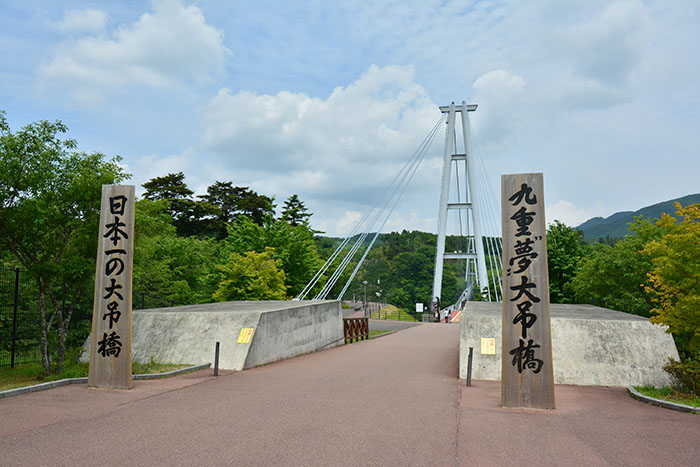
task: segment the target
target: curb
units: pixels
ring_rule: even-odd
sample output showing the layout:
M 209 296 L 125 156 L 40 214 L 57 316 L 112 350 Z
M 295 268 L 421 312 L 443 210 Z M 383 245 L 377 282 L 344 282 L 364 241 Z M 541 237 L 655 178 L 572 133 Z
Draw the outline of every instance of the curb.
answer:
M 372 340 L 378 338 L 390 335 L 395 333 L 399 331 L 396 330 L 392 330 L 394 331 L 389 331 L 384 333 L 378 334 L 369 338 L 368 340 Z
M 654 405 L 669 409 L 695 414 L 700 413 L 700 407 L 681 404 L 659 399 L 644 395 L 635 390 L 632 386 L 628 386 L 627 390 L 633 398 Z
M 4 391 L 0 391 L 0 399 L 38 391 L 50 389 L 66 385 L 74 384 L 87 383 L 88 377 L 80 377 L 78 378 L 69 378 L 28 386 L 12 389 Z M 183 368 L 164 373 L 144 374 L 132 375 L 132 380 L 145 380 L 165 378 L 185 373 L 202 370 L 211 367 L 211 364 L 204 364 L 195 366 Z

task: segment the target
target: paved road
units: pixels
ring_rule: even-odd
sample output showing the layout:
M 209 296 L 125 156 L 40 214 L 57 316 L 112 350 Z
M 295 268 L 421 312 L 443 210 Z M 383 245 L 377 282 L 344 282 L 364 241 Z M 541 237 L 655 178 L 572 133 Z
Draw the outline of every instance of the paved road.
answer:
M 163 381 L 135 381 L 133 391 L 98 391 L 75 385 L 0 400 L 0 465 L 28 465 L 369 465 L 426 466 L 535 464 L 548 465 L 697 465 L 700 458 L 700 416 L 665 410 L 633 400 L 621 389 L 556 386 L 557 409 L 551 412 L 499 409 L 499 383 L 477 381 L 470 388 L 457 384 L 458 325 L 424 324 L 384 337 L 311 354 L 212 379 L 210 370 Z
M 370 330 L 378 330 L 397 331 L 402 330 L 422 324 L 418 322 L 402 321 L 387 320 L 383 320 L 369 319 L 369 326 Z

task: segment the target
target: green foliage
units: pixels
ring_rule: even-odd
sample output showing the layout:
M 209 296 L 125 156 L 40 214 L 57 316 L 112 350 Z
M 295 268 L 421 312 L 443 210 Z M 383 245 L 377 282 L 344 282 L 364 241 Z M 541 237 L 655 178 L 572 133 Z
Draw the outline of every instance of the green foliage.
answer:
M 185 174 L 180 172 L 154 178 L 142 185 L 146 190 L 144 197 L 152 201 L 165 200 L 169 203 L 167 207 L 178 235 L 185 236 L 209 237 L 221 240 L 225 238 L 228 224 L 234 222 L 241 216 L 247 216 L 260 226 L 266 217 L 274 214 L 274 199 L 257 193 L 247 187 L 236 187 L 230 182 L 223 182 L 217 181 L 207 188 L 207 194 L 198 196 L 201 200 L 193 200 L 194 192 L 188 188 L 184 180 Z
M 700 355 L 700 204 L 690 205 L 684 208 L 676 203 L 677 215 L 682 221 L 666 214 L 656 223 L 657 227 L 664 232 L 662 237 L 651 241 L 644 250 L 654 263 L 654 268 L 649 274 L 649 281 L 645 289 L 652 294 L 654 304 L 652 321 L 666 325 L 673 332 L 680 350 L 686 353 Z
M 283 220 L 274 220 L 271 216 L 267 216 L 262 226 L 247 217 L 241 217 L 236 224 L 230 225 L 229 234 L 225 242 L 227 251 L 242 254 L 251 251 L 262 253 L 268 248 L 273 248 L 273 257 L 280 261 L 281 268 L 285 274 L 285 279 L 289 294 L 293 296 L 297 295 L 313 277 L 321 266 L 322 262 L 316 248 L 313 232 L 307 224 L 292 225 Z
M 156 177 L 141 185 L 147 190 L 144 194 L 145 199 L 153 201 L 163 200 L 168 202 L 168 210 L 177 233 L 181 236 L 212 236 L 212 228 L 210 218 L 218 213 L 218 208 L 205 201 L 197 201 L 192 199 L 194 192 L 188 188 L 184 181 L 185 173 L 178 173 L 171 173 L 161 177 Z
M 216 182 L 207 188 L 207 194 L 198 196 L 218 210 L 210 221 L 211 225 L 210 230 L 218 240 L 224 239 L 227 233 L 227 226 L 243 217 L 248 217 L 256 224 L 262 226 L 266 218 L 274 214 L 274 199 L 257 193 L 247 187 L 241 187 L 233 186 L 232 182 Z
M 42 360 L 45 371 L 49 373 L 52 367 L 50 356 L 48 336 L 52 326 L 56 325 L 58 338 L 57 371 L 61 371 L 65 356 L 66 340 L 72 314 L 79 299 L 90 291 L 92 287 L 102 185 L 118 183 L 126 178 L 116 158 L 106 162 L 103 154 L 78 152 L 76 141 L 68 139 L 61 139 L 59 135 L 67 132 L 67 127 L 59 121 L 52 123 L 44 121 L 27 125 L 16 133 L 12 132 L 5 118 L 4 112 L 0 112 L 0 245 L 12 254 L 36 281 L 39 297 Z M 68 300 L 66 313 L 60 313 L 61 295 Z
M 592 242 L 598 242 L 612 244 L 630 234 L 629 224 L 634 223 L 635 218 L 642 217 L 654 221 L 660 219 L 663 213 L 672 212 L 676 202 L 684 205 L 700 203 L 700 193 L 696 193 L 672 200 L 666 201 L 642 208 L 634 212 L 618 212 L 604 219 L 600 217 L 593 218 L 576 227 L 582 231 L 585 239 Z
M 643 395 L 658 399 L 666 400 L 677 403 L 696 407 L 700 407 L 700 396 L 694 396 L 690 394 L 686 394 L 680 393 L 676 390 L 669 387 L 656 388 L 652 385 L 647 385 L 643 386 L 635 386 L 635 389 Z
M 589 254 L 582 259 L 573 279 L 572 286 L 576 301 L 648 317 L 651 306 L 651 301 L 644 288 L 650 283 L 647 274 L 654 268 L 651 259 L 642 252 L 647 242 L 655 238 L 660 238 L 662 231 L 649 221 L 640 218 L 629 227 L 634 233 L 612 246 L 600 243 L 592 245 Z
M 297 194 L 292 194 L 285 202 L 282 212 L 281 218 L 292 226 L 295 226 L 303 224 L 307 224 L 312 214 L 309 213 L 303 202 L 299 199 Z
M 664 366 L 664 370 L 672 376 L 673 382 L 672 387 L 681 393 L 690 394 L 700 397 L 700 359 L 690 359 L 681 362 L 669 358 L 669 363 Z
M 281 261 L 273 258 L 273 248 L 267 248 L 261 254 L 251 250 L 242 255 L 236 252 L 232 252 L 227 263 L 219 266 L 222 276 L 222 280 L 213 296 L 214 300 L 219 301 L 244 300 L 283 300 L 287 298 L 285 282 L 285 273 L 280 269 Z
M 144 199 L 137 202 L 136 209 L 134 271 L 133 286 L 136 292 L 157 296 L 170 301 L 183 304 L 207 303 L 216 289 L 219 279 L 219 274 L 216 268 L 221 256 L 221 246 L 215 240 L 178 236 L 166 210 L 167 202 Z
M 547 249 L 550 299 L 552 303 L 574 303 L 574 293 L 571 283 L 585 250 L 582 241 L 582 235 L 580 231 L 555 220 L 547 229 Z

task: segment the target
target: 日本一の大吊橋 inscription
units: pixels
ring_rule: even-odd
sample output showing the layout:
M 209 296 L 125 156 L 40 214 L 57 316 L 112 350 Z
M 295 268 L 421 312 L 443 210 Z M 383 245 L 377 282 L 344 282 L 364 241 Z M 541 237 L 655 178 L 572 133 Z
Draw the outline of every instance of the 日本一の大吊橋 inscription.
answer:
M 102 189 L 102 198 L 96 269 L 94 305 L 92 326 L 90 364 L 88 379 L 88 387 L 122 389 L 131 389 L 132 384 L 131 369 L 131 321 L 132 299 L 133 246 L 135 186 L 105 185 Z
M 502 406 L 551 409 L 555 408 L 550 323 L 549 295 L 546 245 L 546 227 L 544 215 L 543 178 L 541 173 L 502 175 L 503 261 L 503 285 Z

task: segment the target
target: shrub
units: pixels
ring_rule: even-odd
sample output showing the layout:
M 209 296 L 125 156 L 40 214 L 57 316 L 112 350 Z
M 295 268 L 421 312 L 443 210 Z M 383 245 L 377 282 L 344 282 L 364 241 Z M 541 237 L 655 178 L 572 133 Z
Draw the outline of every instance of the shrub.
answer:
M 664 370 L 672 376 L 673 380 L 672 387 L 680 392 L 700 396 L 700 359 L 690 359 L 680 362 L 669 358 L 669 363 L 665 365 Z

